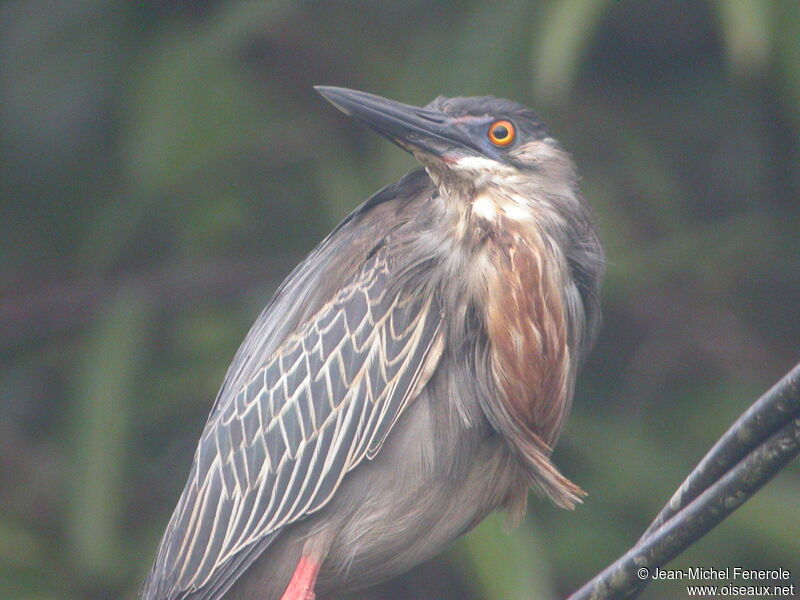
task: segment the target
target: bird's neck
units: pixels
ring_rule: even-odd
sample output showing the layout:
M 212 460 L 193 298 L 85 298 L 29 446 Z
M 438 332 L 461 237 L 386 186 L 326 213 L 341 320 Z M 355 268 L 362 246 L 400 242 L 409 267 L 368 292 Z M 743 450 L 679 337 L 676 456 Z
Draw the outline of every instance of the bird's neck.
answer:
M 450 299 L 448 314 L 475 314 L 484 332 L 487 347 L 477 354 L 486 358 L 492 386 L 482 403 L 486 415 L 534 475 L 532 481 L 564 505 L 569 505 L 579 490 L 556 472 L 547 459 L 570 407 L 585 318 L 571 264 L 575 257 L 574 245 L 597 243 L 595 238 L 577 229 L 587 219 L 570 163 L 553 152 L 541 152 L 541 164 L 523 173 L 499 174 L 495 168 L 493 177 L 459 177 L 459 173 L 428 169 L 442 199 L 439 235 L 443 248 L 441 255 L 450 268 L 446 270 L 447 283 L 460 282 L 461 296 Z M 544 168 L 545 163 L 555 160 L 555 168 Z
M 567 412 L 571 393 L 572 362 L 568 340 L 567 312 L 564 306 L 565 277 L 569 277 L 559 238 L 562 218 L 544 198 L 524 196 L 524 190 L 488 183 L 479 185 L 449 181 L 438 187 L 446 208 L 446 225 L 452 248 L 459 257 L 450 275 L 464 282 L 466 295 L 478 310 L 489 341 L 490 357 L 497 387 L 507 410 L 522 427 L 529 428 L 549 445 L 555 441 Z

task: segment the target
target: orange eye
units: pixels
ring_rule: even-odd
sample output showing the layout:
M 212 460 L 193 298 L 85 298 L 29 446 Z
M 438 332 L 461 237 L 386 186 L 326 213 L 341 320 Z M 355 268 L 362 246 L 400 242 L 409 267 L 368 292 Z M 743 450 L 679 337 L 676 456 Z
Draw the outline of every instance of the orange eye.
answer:
M 515 129 L 513 124 L 507 120 L 501 120 L 495 122 L 489 127 L 488 136 L 491 142 L 497 146 L 504 147 L 509 145 L 515 140 Z

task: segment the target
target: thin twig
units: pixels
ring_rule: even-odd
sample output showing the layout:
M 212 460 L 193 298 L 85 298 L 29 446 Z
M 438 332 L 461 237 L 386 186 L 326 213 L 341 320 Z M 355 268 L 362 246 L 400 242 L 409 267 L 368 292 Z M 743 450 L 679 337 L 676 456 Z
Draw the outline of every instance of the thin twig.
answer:
M 97 308 L 121 285 L 141 287 L 147 295 L 147 299 L 157 310 L 178 308 L 195 301 L 197 297 L 242 296 L 255 286 L 276 287 L 297 261 L 296 255 L 266 258 L 196 261 L 185 264 L 169 264 L 138 273 L 124 273 L 107 277 L 75 276 L 38 282 L 35 290 L 25 288 L 0 290 L 0 351 L 6 351 L 17 345 L 62 334 L 91 320 Z M 54 267 L 53 272 L 64 271 Z

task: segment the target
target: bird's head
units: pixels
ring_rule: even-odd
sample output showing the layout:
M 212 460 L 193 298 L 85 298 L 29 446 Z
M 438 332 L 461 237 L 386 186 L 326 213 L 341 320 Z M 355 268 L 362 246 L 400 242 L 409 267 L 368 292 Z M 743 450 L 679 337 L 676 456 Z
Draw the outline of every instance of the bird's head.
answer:
M 317 91 L 343 112 L 378 132 L 414 155 L 440 187 L 450 190 L 467 187 L 475 193 L 488 186 L 496 188 L 508 188 L 520 193 L 528 191 L 520 188 L 536 188 L 558 195 L 572 195 L 576 189 L 574 164 L 535 113 L 519 103 L 493 97 L 439 97 L 423 108 L 401 103 L 368 93 L 336 87 L 318 86 Z

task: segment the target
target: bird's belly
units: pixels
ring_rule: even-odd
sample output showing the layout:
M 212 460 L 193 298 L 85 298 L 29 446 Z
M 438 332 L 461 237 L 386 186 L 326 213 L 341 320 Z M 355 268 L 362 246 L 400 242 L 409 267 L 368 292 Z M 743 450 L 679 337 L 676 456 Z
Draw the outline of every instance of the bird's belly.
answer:
M 319 516 L 337 531 L 336 539 L 322 567 L 317 588 L 323 596 L 328 589 L 339 591 L 364 587 L 391 578 L 436 555 L 453 540 L 473 527 L 490 512 L 505 502 L 516 479 L 511 459 L 499 438 L 484 427 L 466 429 L 457 424 L 445 425 L 433 415 L 434 409 L 424 392 L 403 416 L 404 425 L 396 428 L 374 460 L 361 465 L 346 478 L 330 506 Z M 460 431 L 441 431 L 450 427 Z

